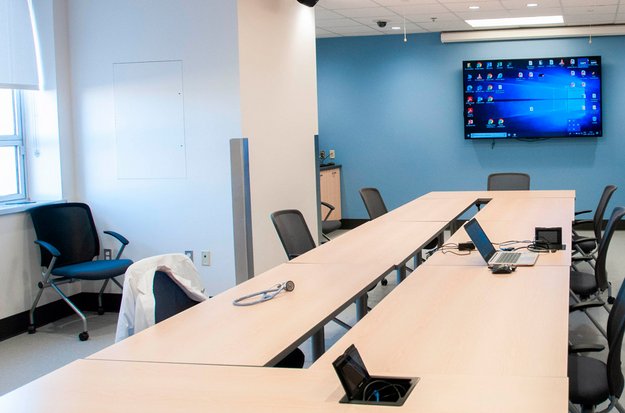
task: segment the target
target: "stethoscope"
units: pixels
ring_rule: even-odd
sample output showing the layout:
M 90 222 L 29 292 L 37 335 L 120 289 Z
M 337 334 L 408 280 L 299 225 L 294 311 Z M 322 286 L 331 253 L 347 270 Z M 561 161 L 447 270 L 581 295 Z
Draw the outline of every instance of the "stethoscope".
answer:
M 294 282 L 289 280 L 285 282 L 277 284 L 271 288 L 261 291 L 253 293 L 237 298 L 233 301 L 233 305 L 238 306 L 248 306 L 264 302 L 272 299 L 279 294 L 282 290 L 289 292 L 294 290 L 295 286 Z M 253 300 L 249 300 L 256 297 L 258 297 Z

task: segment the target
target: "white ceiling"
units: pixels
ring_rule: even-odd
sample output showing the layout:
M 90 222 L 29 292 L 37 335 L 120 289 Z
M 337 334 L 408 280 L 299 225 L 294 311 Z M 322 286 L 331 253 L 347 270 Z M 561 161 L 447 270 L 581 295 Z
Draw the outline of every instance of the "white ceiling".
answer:
M 407 33 L 417 33 L 473 30 L 464 20 L 473 19 L 554 15 L 562 15 L 566 26 L 618 24 L 625 24 L 625 0 L 320 0 L 315 7 L 317 37 L 359 36 L 403 33 L 404 21 Z M 379 19 L 388 21 L 386 28 L 379 28 L 376 23 Z M 538 3 L 537 7 L 528 8 L 526 3 Z M 391 26 L 401 26 L 402 30 L 392 30 Z M 469 6 L 480 6 L 477 10 L 469 9 Z

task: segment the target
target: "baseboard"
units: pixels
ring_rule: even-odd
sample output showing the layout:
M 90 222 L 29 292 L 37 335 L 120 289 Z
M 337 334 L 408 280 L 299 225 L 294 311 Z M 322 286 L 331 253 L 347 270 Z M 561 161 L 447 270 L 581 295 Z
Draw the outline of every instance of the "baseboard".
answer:
M 37 307 L 35 314 L 35 326 L 39 327 L 66 317 L 75 313 L 63 300 L 59 300 Z M 26 332 L 29 324 L 29 311 L 25 311 L 0 320 L 0 342 L 7 339 Z M 98 311 L 98 293 L 88 293 L 84 292 L 69 296 L 70 300 L 79 308 L 83 311 Z M 103 296 L 103 305 L 105 312 L 119 312 L 122 294 L 105 293 Z

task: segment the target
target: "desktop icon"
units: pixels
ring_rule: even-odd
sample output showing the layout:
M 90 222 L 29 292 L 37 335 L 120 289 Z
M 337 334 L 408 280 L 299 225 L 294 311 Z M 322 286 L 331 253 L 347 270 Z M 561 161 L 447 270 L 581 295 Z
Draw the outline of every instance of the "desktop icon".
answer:
M 494 121 L 492 118 L 488 120 L 488 125 L 494 125 Z
M 482 85 L 478 85 L 476 89 L 478 92 L 481 91 L 482 91 L 483 87 Z
M 468 125 L 472 125 L 474 124 L 474 120 L 473 119 L 469 119 L 467 123 Z
M 481 75 L 482 74 L 478 74 L 477 78 L 475 79 L 480 80 L 482 80 L 483 79 Z
M 584 88 L 586 87 L 586 82 L 581 82 L 581 87 Z
M 473 90 L 473 86 L 472 85 L 468 85 L 467 87 L 467 91 L 471 91 Z
M 575 64 L 575 59 L 570 59 L 570 64 L 573 65 Z
M 467 80 L 472 80 L 472 75 L 470 74 L 467 75 Z
M 592 93 L 592 98 L 595 99 L 597 98 L 597 94 L 596 93 Z
M 498 90 L 503 90 L 503 85 L 498 85 Z
M 477 103 L 479 103 L 483 102 L 483 98 L 482 97 L 478 97 L 477 99 Z
M 528 62 L 528 66 L 533 66 L 533 60 L 529 60 Z
M 564 60 L 562 59 L 561 59 L 559 64 L 560 66 L 564 66 L 565 64 Z
M 477 62 L 476 67 L 477 69 L 478 67 L 478 69 L 483 67 L 483 66 L 482 62 Z
M 582 76 L 586 76 L 586 70 L 581 70 L 581 74 Z
M 489 91 L 492 91 L 493 89 L 493 85 L 489 84 L 487 87 L 488 92 Z
M 487 79 L 492 79 L 493 77 L 492 73 L 488 73 L 487 75 Z
M 492 69 L 492 62 L 487 62 L 486 64 L 486 68 L 488 69 Z
M 533 72 L 529 72 L 528 75 L 529 78 L 533 78 L 534 77 L 534 73 Z
M 488 96 L 487 98 L 487 102 L 493 102 L 494 100 L 493 96 Z
M 468 116 L 472 116 L 473 112 L 473 108 L 469 107 L 467 110 L 467 114 Z
M 504 119 L 502 118 L 501 117 L 498 121 L 498 125 L 501 126 L 505 125 L 504 124 Z
M 502 68 L 503 66 L 503 62 L 499 61 L 496 66 L 498 68 Z
M 466 67 L 468 68 L 472 68 L 472 63 L 471 62 L 467 62 Z
M 468 96 L 467 99 L 467 103 L 470 104 L 474 102 L 474 100 L 473 96 Z
M 503 79 L 503 73 L 498 73 L 497 75 L 497 79 Z
M 570 85 L 571 88 L 575 88 L 576 87 L 576 83 L 575 82 L 571 82 Z
M 518 72 L 518 78 L 523 78 L 524 74 L 523 76 L 523 72 Z
M 575 76 L 576 73 L 575 70 L 571 70 L 570 73 L 571 76 Z
M 549 59 L 549 65 L 554 65 L 554 60 L 553 59 Z
M 542 66 L 543 64 L 543 60 L 539 60 L 538 62 L 539 66 Z

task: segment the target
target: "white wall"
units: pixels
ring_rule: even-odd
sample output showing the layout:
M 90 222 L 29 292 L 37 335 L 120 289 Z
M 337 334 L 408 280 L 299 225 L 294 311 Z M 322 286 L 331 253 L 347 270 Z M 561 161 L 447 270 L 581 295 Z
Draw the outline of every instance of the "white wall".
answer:
M 214 294 L 234 285 L 234 264 L 229 156 L 229 139 L 241 136 L 240 125 L 237 20 L 236 1 L 210 0 L 141 0 L 125 1 L 69 0 L 68 13 L 73 116 L 77 186 L 77 197 L 89 203 L 93 210 L 98 228 L 116 230 L 131 240 L 124 255 L 135 260 L 156 254 L 194 250 L 197 264 L 201 250 L 211 250 L 211 267 L 198 267 L 209 294 Z M 184 117 L 187 175 L 180 179 L 118 179 L 116 163 L 116 134 L 114 114 L 113 64 L 123 62 L 166 61 L 180 59 L 183 63 Z M 117 247 L 115 242 L 103 237 L 104 247 Z
M 314 10 L 291 0 L 239 0 L 239 52 L 241 72 L 241 106 L 243 135 L 249 139 L 250 159 L 250 175 L 253 233 L 254 263 L 256 274 L 287 260 L 269 217 L 276 210 L 294 208 L 302 211 L 313 234 L 317 234 L 316 210 L 314 136 L 317 132 L 317 106 Z

